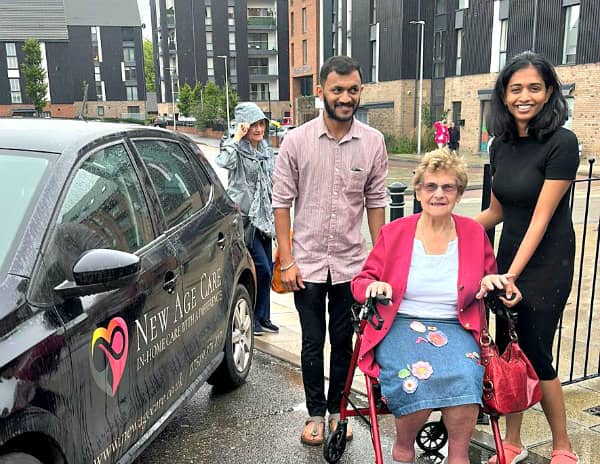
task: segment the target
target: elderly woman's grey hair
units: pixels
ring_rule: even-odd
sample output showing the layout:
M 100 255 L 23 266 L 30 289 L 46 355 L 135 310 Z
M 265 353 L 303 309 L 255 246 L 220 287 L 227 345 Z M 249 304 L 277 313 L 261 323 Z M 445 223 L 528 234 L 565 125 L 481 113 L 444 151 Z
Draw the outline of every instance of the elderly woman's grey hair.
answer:
M 431 173 L 443 171 L 449 172 L 455 175 L 458 193 L 462 195 L 467 187 L 468 177 L 466 170 L 466 166 L 462 158 L 452 153 L 448 148 L 444 147 L 427 153 L 424 155 L 416 169 L 413 179 L 413 189 L 419 188 L 422 183 L 425 172 L 431 172 Z

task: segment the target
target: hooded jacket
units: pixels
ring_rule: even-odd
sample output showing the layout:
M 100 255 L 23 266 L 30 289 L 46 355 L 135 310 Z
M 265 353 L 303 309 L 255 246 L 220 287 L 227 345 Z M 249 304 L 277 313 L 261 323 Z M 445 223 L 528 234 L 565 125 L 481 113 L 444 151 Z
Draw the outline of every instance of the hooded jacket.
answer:
M 239 205 L 243 215 L 249 217 L 252 224 L 264 233 L 272 238 L 275 234 L 273 212 L 271 204 L 272 188 L 272 180 L 274 164 L 274 152 L 265 139 L 261 140 L 255 150 L 244 136 L 238 143 L 231 139 L 224 143 L 221 151 L 215 160 L 217 164 L 229 171 L 227 192 L 232 200 Z M 269 122 L 263 112 L 255 103 L 245 102 L 237 105 L 235 109 L 235 119 L 238 124 L 245 122 L 252 124 L 261 120 L 265 120 L 265 133 L 268 132 Z

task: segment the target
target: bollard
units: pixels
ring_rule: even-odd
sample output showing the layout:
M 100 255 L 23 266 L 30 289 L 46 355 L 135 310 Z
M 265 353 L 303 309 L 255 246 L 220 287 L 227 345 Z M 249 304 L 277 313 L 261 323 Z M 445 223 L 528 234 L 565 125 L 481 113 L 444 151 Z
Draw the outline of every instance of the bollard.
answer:
M 422 207 L 420 202 L 417 198 L 416 195 L 416 191 L 414 194 L 413 203 L 413 212 L 414 214 L 422 212 Z
M 390 193 L 391 200 L 390 205 L 390 222 L 396 219 L 404 217 L 404 209 L 405 205 L 404 196 L 404 192 L 407 187 L 403 183 L 399 182 L 394 182 L 389 185 L 388 189 Z

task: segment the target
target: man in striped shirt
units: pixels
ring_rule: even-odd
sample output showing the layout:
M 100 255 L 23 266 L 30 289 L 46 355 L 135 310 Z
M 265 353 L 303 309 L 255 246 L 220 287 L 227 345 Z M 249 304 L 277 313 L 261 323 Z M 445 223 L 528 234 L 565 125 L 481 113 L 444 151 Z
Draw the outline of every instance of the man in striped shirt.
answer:
M 387 161 L 387 152 L 382 134 L 354 118 L 363 88 L 360 67 L 357 61 L 349 57 L 335 56 L 325 62 L 320 72 L 320 84 L 317 89 L 325 109 L 318 117 L 291 131 L 284 140 L 276 160 L 274 175 L 273 204 L 283 283 L 294 295 L 295 304 L 299 314 L 302 332 L 302 372 L 309 417 L 302 432 L 301 442 L 311 445 L 320 445 L 324 442 L 325 415 L 328 410 L 330 433 L 337 427 L 342 392 L 352 353 L 352 330 L 350 309 L 353 299 L 350 290 L 350 279 L 361 270 L 367 251 L 361 228 L 365 207 L 371 237 L 374 242 L 385 220 Z M 328 298 L 329 336 L 331 347 L 329 392 L 325 397 L 323 352 L 326 328 L 325 310 Z M 291 211 L 294 207 L 293 248 L 290 242 Z M 348 424 L 347 439 L 352 439 L 352 430 Z

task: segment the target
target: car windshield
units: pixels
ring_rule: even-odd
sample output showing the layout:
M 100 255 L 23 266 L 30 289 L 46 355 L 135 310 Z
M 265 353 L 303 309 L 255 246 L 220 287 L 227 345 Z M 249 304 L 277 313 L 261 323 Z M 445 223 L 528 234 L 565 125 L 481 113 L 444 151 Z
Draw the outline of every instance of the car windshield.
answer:
M 2 227 L 0 227 L 0 274 L 3 274 L 10 261 L 11 250 L 20 234 L 21 226 L 31 207 L 39 191 L 39 186 L 49 163 L 48 159 L 29 154 L 12 154 L 0 153 L 0 211 L 6 212 L 2 218 Z

